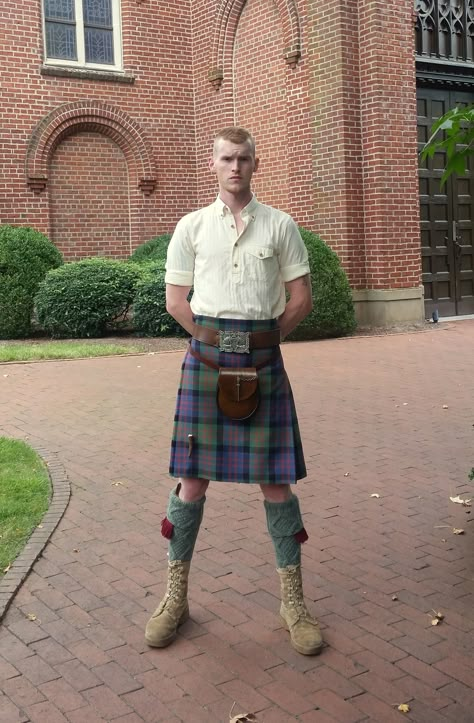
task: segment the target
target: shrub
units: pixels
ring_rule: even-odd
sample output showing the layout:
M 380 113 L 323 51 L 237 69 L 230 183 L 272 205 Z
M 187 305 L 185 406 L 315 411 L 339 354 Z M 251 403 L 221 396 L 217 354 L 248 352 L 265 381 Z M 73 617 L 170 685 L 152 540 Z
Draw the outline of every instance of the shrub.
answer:
M 17 338 L 27 336 L 31 330 L 31 321 L 35 295 L 39 285 L 49 270 L 60 266 L 63 262 L 60 252 L 46 236 L 30 227 L 3 225 L 0 229 L 0 338 Z
M 168 245 L 172 235 L 168 233 L 157 236 L 142 244 L 136 248 L 130 257 L 130 260 L 136 263 L 140 263 L 155 261 L 165 261 Z
M 103 336 L 109 328 L 115 328 L 123 323 L 133 301 L 137 284 L 143 273 L 136 264 L 102 258 L 91 258 L 68 264 L 49 273 L 40 286 L 35 301 L 38 320 L 45 331 L 56 337 L 94 337 Z
M 312 311 L 289 336 L 289 340 L 306 340 L 320 338 L 341 336 L 351 333 L 356 327 L 355 315 L 350 286 L 345 272 L 336 253 L 328 247 L 320 237 L 308 230 L 300 228 L 300 232 L 308 251 L 311 276 L 314 307 Z
M 184 329 L 166 312 L 166 294 L 164 261 L 151 264 L 147 264 L 144 270 L 144 277 L 138 285 L 133 307 L 133 321 L 135 330 L 145 335 L 161 337 L 171 336 L 182 337 L 187 335 Z

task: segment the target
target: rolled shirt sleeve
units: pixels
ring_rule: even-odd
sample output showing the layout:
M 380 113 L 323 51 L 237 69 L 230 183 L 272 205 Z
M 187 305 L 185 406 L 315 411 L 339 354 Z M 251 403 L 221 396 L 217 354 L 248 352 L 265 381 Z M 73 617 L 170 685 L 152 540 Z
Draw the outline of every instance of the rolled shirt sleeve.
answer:
M 180 286 L 193 286 L 194 278 L 195 253 L 188 230 L 187 217 L 183 217 L 178 223 L 168 246 L 166 264 L 165 283 Z
M 310 273 L 307 250 L 296 224 L 290 216 L 286 216 L 280 243 L 280 271 L 282 279 L 285 283 L 306 275 Z

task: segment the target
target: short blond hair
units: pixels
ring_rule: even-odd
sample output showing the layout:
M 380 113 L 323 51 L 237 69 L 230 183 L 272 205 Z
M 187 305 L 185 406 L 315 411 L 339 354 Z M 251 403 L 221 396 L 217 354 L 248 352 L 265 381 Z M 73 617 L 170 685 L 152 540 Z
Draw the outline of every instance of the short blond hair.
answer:
M 235 126 L 230 126 L 222 129 L 216 134 L 213 147 L 213 154 L 215 155 L 217 151 L 217 147 L 220 140 L 229 141 L 239 145 L 247 143 L 253 156 L 255 156 L 255 140 L 249 131 L 243 127 Z

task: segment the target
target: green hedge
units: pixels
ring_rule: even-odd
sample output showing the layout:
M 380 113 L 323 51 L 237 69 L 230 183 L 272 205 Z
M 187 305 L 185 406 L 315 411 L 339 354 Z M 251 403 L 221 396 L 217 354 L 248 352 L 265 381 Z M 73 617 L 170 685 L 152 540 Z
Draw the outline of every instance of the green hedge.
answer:
M 138 265 L 104 258 L 91 258 L 68 264 L 49 273 L 40 286 L 35 301 L 38 320 L 44 330 L 54 337 L 74 337 L 79 338 L 103 336 L 107 330 L 123 325 L 135 296 L 136 287 L 143 274 Z
M 61 254 L 54 244 L 43 234 L 30 227 L 4 225 L 0 227 L 0 339 L 27 337 L 31 331 L 31 321 L 35 295 L 40 284 L 49 270 L 60 266 L 63 262 Z
M 137 247 L 130 257 L 130 260 L 136 263 L 156 262 L 165 262 L 166 260 L 167 249 L 172 235 L 168 233 L 153 238 Z
M 300 227 L 300 233 L 307 248 L 311 274 L 314 309 L 297 327 L 287 338 L 291 340 L 306 340 L 329 337 L 343 336 L 352 333 L 356 327 L 354 308 L 350 286 L 345 272 L 336 253 L 328 247 L 320 237 L 312 232 Z
M 166 292 L 164 260 L 144 265 L 144 277 L 138 284 L 133 307 L 133 323 L 135 331 L 139 332 L 147 336 L 166 337 L 185 337 L 188 333 L 166 312 Z

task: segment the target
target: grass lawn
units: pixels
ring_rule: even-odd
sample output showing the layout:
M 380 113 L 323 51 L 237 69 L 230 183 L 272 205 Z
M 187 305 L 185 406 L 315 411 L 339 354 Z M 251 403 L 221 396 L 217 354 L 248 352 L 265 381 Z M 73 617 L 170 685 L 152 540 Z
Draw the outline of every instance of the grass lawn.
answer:
M 51 490 L 49 476 L 40 457 L 28 445 L 21 441 L 0 437 L 0 578 L 24 546 L 33 530 L 39 523 L 48 507 Z
M 61 341 L 49 341 L 51 342 L 9 343 L 0 343 L 0 362 L 45 360 L 52 359 L 72 359 L 144 352 L 144 346 L 114 343 L 75 342 Z

